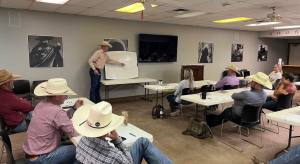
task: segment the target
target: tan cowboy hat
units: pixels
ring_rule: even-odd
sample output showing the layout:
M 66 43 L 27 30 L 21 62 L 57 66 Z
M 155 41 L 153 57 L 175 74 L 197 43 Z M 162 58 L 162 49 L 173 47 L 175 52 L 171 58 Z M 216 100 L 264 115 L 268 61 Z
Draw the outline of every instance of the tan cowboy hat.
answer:
M 261 72 L 258 72 L 257 74 L 245 77 L 247 78 L 245 79 L 249 79 L 262 85 L 268 87 L 266 88 L 272 89 L 272 85 L 270 81 L 269 82 L 269 77 L 265 74 Z
M 112 46 L 113 45 L 109 44 L 110 43 L 106 41 L 102 41 L 104 42 L 98 46 L 109 46 L 107 47 L 112 48 Z
M 5 70 L 0 70 L 0 85 L 1 85 L 15 79 L 22 77 L 21 75 L 16 75 L 9 72 L 8 70 L 4 69 Z
M 232 70 L 237 73 L 240 74 L 238 70 L 238 67 L 234 65 L 230 65 L 232 66 L 228 66 L 224 69 L 228 69 Z
M 65 79 L 61 78 L 52 78 L 54 79 L 50 79 L 46 82 L 44 82 L 40 84 L 35 88 L 34 93 L 37 96 L 47 96 L 64 95 L 78 95 L 70 89 L 67 85 L 67 81 Z
M 114 114 L 112 114 L 112 107 L 110 103 L 103 101 L 99 103 L 94 105 L 95 104 L 87 104 L 77 109 L 72 118 L 73 125 L 76 131 L 82 135 L 88 137 L 99 137 L 107 134 L 114 130 L 124 121 L 124 117 L 122 116 L 118 116 Z

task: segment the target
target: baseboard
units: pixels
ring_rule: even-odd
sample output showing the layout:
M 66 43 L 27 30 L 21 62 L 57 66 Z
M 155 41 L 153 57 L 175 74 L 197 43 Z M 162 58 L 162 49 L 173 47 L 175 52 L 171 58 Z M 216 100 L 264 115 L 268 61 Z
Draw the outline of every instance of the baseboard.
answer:
M 120 97 L 116 98 L 104 99 L 102 100 L 112 103 L 126 101 L 139 100 L 143 100 L 142 97 L 146 96 L 144 95 L 136 95 L 138 96 L 134 96 Z M 156 97 L 156 94 L 149 94 L 149 99 L 153 101 L 155 101 Z M 147 101 L 146 99 L 145 101 Z

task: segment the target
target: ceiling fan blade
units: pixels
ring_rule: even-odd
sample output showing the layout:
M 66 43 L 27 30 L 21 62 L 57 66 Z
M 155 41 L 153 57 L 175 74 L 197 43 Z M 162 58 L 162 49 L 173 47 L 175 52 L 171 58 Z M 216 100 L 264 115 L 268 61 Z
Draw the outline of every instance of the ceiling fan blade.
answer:
M 155 0 L 158 2 L 167 3 L 176 5 L 180 6 L 183 5 L 183 2 L 172 0 Z

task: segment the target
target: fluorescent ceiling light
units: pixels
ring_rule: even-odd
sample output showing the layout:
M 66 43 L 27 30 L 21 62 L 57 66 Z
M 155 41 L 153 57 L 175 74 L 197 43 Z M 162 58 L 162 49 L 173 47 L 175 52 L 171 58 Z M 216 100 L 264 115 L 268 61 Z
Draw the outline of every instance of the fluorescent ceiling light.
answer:
M 262 22 L 264 23 L 259 23 L 244 25 L 247 26 L 259 26 L 270 25 L 282 23 L 283 22 Z
M 142 3 L 138 2 L 139 3 L 135 3 L 131 5 L 124 7 L 116 10 L 114 11 L 123 12 L 133 13 L 138 12 L 144 10 L 145 10 L 145 9 Z
M 300 28 L 300 25 L 296 25 L 294 26 L 284 26 L 278 27 L 274 27 L 274 29 L 289 29 L 296 28 Z
M 35 0 L 38 2 L 50 3 L 57 4 L 64 4 L 70 0 Z
M 197 16 L 206 14 L 206 12 L 191 12 L 193 13 L 189 13 L 175 16 L 173 17 L 181 18 L 185 18 Z
M 159 5 L 151 4 L 152 8 L 157 7 Z
M 253 18 L 242 17 L 239 17 L 235 18 L 221 20 L 213 21 L 215 23 L 227 23 L 241 21 L 250 20 Z

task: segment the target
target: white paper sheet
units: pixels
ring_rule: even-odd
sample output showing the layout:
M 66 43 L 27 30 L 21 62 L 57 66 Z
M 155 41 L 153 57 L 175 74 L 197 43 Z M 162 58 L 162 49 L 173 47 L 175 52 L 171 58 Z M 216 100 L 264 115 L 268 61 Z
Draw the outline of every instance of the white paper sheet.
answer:
M 61 105 L 61 107 L 70 107 L 74 105 L 75 103 L 75 101 L 65 100 L 64 104 Z
M 140 137 L 135 134 L 131 132 L 127 131 L 120 131 L 122 132 L 118 132 L 118 134 L 121 138 L 122 137 L 126 138 L 127 141 L 136 140 Z
M 207 99 L 209 99 L 217 101 L 230 101 L 233 99 L 231 97 L 221 96 L 209 95 L 208 94 Z
M 114 65 L 106 63 L 105 66 L 105 73 L 106 79 L 127 79 L 136 78 L 138 77 L 138 73 L 137 58 L 136 52 L 122 51 L 112 51 L 110 52 L 106 52 L 106 53 L 110 58 L 114 60 L 125 64 L 125 66 L 123 67 L 118 65 Z
M 300 115 L 300 110 L 295 110 L 297 111 L 291 111 L 290 113 L 297 115 Z
M 280 116 L 285 120 L 292 121 L 300 121 L 300 115 L 290 115 L 282 116 L 284 115 Z

